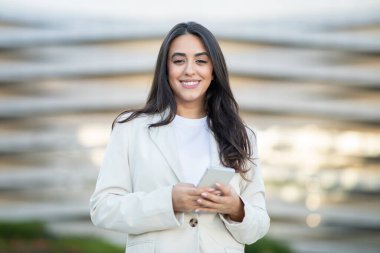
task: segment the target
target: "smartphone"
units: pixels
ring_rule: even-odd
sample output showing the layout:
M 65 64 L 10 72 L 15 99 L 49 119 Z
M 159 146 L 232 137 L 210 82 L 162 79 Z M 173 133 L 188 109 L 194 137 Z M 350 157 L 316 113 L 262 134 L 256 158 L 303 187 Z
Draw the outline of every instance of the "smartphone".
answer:
M 228 185 L 235 173 L 235 170 L 231 168 L 221 167 L 210 167 L 212 168 L 207 168 L 205 172 L 201 178 L 197 186 L 198 187 L 209 187 L 214 188 L 216 187 L 215 183 L 221 183 L 225 185 Z

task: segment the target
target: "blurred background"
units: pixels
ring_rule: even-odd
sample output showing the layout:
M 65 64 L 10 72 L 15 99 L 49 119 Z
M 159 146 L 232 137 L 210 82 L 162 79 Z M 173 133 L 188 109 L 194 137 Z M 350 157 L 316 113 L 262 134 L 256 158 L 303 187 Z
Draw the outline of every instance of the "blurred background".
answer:
M 125 235 L 94 228 L 89 219 L 88 200 L 93 190 L 113 119 L 121 110 L 143 106 L 152 78 L 152 73 L 161 41 L 170 28 L 180 21 L 197 21 L 209 28 L 219 40 L 228 64 L 234 93 L 240 105 L 244 120 L 258 131 L 260 152 L 267 191 L 267 203 L 272 222 L 268 237 L 286 242 L 295 253 L 366 253 L 379 252 L 380 242 L 380 0 L 311 1 L 291 0 L 178 1 L 85 0 L 68 1 L 60 0 L 0 0 L 0 221 L 40 220 L 48 223 L 48 230 L 60 235 L 84 235 L 100 237 L 118 245 L 125 245 Z

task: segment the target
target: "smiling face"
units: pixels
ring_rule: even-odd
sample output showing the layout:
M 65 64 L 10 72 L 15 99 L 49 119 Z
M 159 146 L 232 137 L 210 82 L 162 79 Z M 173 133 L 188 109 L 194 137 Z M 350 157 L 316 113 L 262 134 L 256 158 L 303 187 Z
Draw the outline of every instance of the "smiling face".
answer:
M 204 101 L 206 92 L 213 78 L 213 68 L 211 60 L 208 53 L 199 37 L 189 34 L 185 34 L 174 39 L 171 44 L 169 51 L 167 63 L 169 82 L 177 104 L 177 110 L 182 112 L 187 110 L 198 111 L 200 115 L 202 117 L 205 111 L 204 106 Z

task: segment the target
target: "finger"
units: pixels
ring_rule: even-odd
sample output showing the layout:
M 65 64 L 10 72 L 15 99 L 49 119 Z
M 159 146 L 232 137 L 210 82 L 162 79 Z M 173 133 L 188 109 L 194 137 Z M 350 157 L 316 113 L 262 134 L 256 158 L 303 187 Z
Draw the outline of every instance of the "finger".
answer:
M 216 203 L 221 203 L 225 202 L 223 200 L 224 197 L 214 194 L 206 192 L 203 192 L 201 195 L 202 198 L 213 202 Z
M 221 206 L 220 204 L 207 200 L 208 199 L 199 198 L 197 201 L 197 203 L 203 207 L 207 208 L 216 209 L 214 210 L 219 210 Z
M 203 212 L 214 213 L 218 213 L 218 210 L 210 208 L 200 207 L 196 209 L 195 208 L 195 212 Z
M 195 192 L 194 190 L 193 195 L 196 195 L 200 196 L 202 194 L 200 193 L 207 192 L 213 192 L 216 190 L 213 188 L 207 187 L 204 187 L 200 188 L 195 188 Z
M 220 196 L 222 195 L 222 192 L 219 190 L 215 190 L 215 191 L 211 193 L 218 196 Z
M 176 184 L 173 188 L 175 191 L 184 193 L 190 195 L 197 195 L 197 191 L 194 185 L 186 183 L 178 183 L 180 184 Z
M 220 183 L 216 183 L 217 190 L 220 190 L 223 196 L 224 195 L 231 195 L 231 187 L 229 185 L 225 185 Z
M 187 193 L 192 196 L 201 196 L 199 195 L 203 192 L 208 192 L 209 190 L 209 188 L 194 188 L 196 187 L 187 189 Z

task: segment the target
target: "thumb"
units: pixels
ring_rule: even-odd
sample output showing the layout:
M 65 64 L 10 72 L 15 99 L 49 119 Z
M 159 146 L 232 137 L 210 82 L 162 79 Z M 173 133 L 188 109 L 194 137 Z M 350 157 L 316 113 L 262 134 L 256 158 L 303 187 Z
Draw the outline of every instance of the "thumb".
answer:
M 217 188 L 217 189 L 221 191 L 222 193 L 222 195 L 229 195 L 230 191 L 229 187 L 228 186 L 221 183 L 217 183 L 215 184 Z

